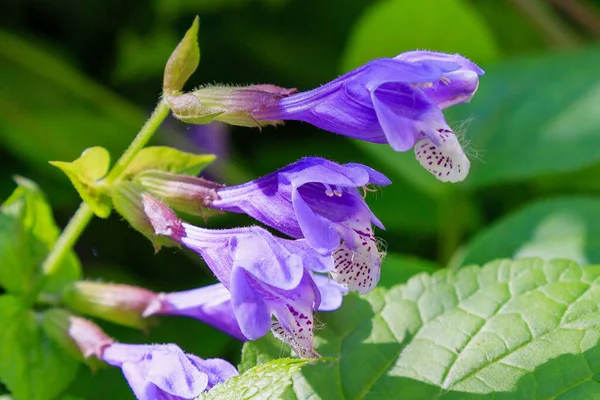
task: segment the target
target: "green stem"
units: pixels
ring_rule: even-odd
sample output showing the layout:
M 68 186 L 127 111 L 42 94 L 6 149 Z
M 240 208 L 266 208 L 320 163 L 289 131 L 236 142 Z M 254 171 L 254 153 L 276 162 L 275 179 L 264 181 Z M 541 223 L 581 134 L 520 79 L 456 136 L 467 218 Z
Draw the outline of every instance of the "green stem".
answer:
M 136 155 L 148 142 L 154 133 L 167 116 L 169 112 L 169 107 L 165 100 L 161 99 L 151 116 L 146 122 L 137 135 L 123 154 L 113 167 L 105 180 L 107 185 L 109 186 L 121 177 L 122 174 Z
M 84 201 L 68 223 L 46 258 L 42 266 L 44 277 L 36 287 L 31 295 L 35 298 L 42 288 L 48 277 L 54 273 L 66 255 L 71 249 L 94 215 L 90 207 Z M 143 126 L 132 142 L 110 171 L 105 181 L 105 185 L 109 186 L 121 177 L 122 174 L 138 152 L 144 147 L 169 113 L 169 108 L 165 101 L 161 100 L 150 117 Z
M 42 265 L 43 274 L 47 276 L 53 274 L 60 263 L 65 257 L 67 252 L 72 248 L 76 241 L 92 218 L 94 214 L 91 208 L 83 201 L 59 237 Z

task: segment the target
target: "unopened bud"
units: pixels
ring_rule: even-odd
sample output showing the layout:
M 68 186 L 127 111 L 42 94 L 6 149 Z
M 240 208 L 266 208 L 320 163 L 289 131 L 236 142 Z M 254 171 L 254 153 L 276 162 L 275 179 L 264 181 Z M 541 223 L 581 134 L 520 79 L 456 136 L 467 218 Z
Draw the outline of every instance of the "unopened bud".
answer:
M 114 208 L 130 223 L 132 227 L 148 238 L 152 243 L 156 252 L 163 246 L 171 247 L 178 245 L 174 242 L 166 237 L 155 234 L 154 229 L 145 212 L 142 200 L 142 195 L 145 194 L 145 189 L 139 184 L 132 182 L 122 181 L 113 186 L 111 193 Z
M 44 332 L 64 349 L 78 359 L 86 359 L 94 357 L 101 361 L 104 349 L 112 344 L 114 340 L 104 333 L 97 325 L 90 321 L 83 318 L 77 317 L 62 309 L 55 308 L 43 312 L 43 326 Z
M 196 17 L 191 27 L 186 33 L 184 37 L 173 52 L 168 61 L 164 73 L 163 90 L 165 94 L 174 93 L 182 89 L 188 79 L 196 69 L 200 60 L 200 51 L 198 43 L 199 18 Z
M 120 284 L 113 284 L 85 281 L 78 281 L 63 292 L 63 303 L 71 309 L 82 314 L 96 317 L 122 325 L 137 328 L 143 328 L 147 325 L 142 315 L 147 306 L 158 296 L 154 292 L 138 287 Z
M 175 174 L 162 171 L 152 170 L 142 172 L 135 177 L 135 182 L 140 184 L 144 189 L 147 192 L 161 200 L 169 206 L 176 210 L 185 212 L 194 215 L 204 216 L 203 210 L 215 200 L 219 199 L 216 189 L 223 187 L 220 184 L 196 177 Z
M 295 92 L 295 89 L 282 88 L 272 85 L 253 85 L 244 87 L 212 86 L 201 88 L 190 93 L 177 96 L 168 96 L 167 100 L 175 116 L 184 122 L 198 124 L 207 124 L 214 120 L 221 121 L 233 125 L 251 127 L 259 127 L 267 125 L 275 125 L 282 122 L 277 120 L 262 120 L 255 118 L 255 114 L 261 113 L 278 106 L 278 100 Z

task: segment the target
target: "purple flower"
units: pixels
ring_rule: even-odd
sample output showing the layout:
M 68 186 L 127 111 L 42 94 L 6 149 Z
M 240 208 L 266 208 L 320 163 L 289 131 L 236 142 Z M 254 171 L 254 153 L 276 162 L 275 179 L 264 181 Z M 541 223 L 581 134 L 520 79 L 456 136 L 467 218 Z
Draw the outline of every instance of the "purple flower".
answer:
M 193 399 L 197 397 L 203 392 L 209 390 L 214 386 L 238 374 L 235 368 L 226 361 L 218 359 L 210 359 L 204 360 L 194 355 L 186 354 L 178 347 L 172 344 L 160 345 L 141 345 L 114 343 L 104 349 L 102 359 L 109 364 L 121 368 L 123 373 L 134 393 L 139 400 L 160 400 Z
M 272 326 L 279 337 L 287 342 L 300 356 L 307 357 L 314 356 L 313 335 L 313 311 L 318 309 L 321 301 L 319 290 L 312 277 L 311 270 L 317 272 L 329 272 L 333 267 L 332 257 L 321 255 L 314 251 L 305 240 L 286 240 L 272 236 L 268 231 L 258 227 L 253 227 L 219 230 L 202 229 L 181 221 L 164 205 L 147 194 L 144 198 L 145 210 L 158 235 L 166 235 L 200 254 L 214 274 L 230 292 L 233 311 L 243 335 L 249 339 L 253 340 L 265 335 Z M 272 322 L 271 315 L 276 316 L 277 322 Z
M 230 292 L 223 284 L 219 283 L 200 288 L 181 292 L 167 293 L 160 293 L 156 299 L 150 304 L 144 312 L 144 317 L 155 315 L 177 315 L 191 317 L 211 325 L 236 338 L 243 341 L 248 340 L 242 333 L 233 311 Z M 326 276 L 314 274 L 313 279 L 319 291 L 321 300 L 318 311 L 332 311 L 337 309 L 342 305 L 343 295 L 348 291 L 344 287 L 331 280 Z
M 321 158 L 309 157 L 253 181 L 241 185 L 216 189 L 216 199 L 204 199 L 206 205 L 221 210 L 246 213 L 261 222 L 295 238 L 306 238 L 307 243 L 323 255 L 334 255 L 335 267 L 331 272 L 333 278 L 351 290 L 356 290 L 363 295 L 375 287 L 379 279 L 381 259 L 371 224 L 384 228 L 381 223 L 370 210 L 358 189 L 370 184 L 386 185 L 391 182 L 380 173 L 366 166 L 359 164 L 340 165 Z
M 160 314 L 161 315 L 175 315 L 186 316 L 197 319 L 214 327 L 242 341 L 247 341 L 246 337 L 242 334 L 234 314 L 231 302 L 231 296 L 229 290 L 221 283 L 186 291 L 171 293 L 160 293 L 154 301 L 148 305 L 143 314 L 144 317 Z
M 414 146 L 416 157 L 421 165 L 442 181 L 457 182 L 467 177 L 470 165 L 455 135 L 446 122 L 441 110 L 449 106 L 469 101 L 478 87 L 478 76 L 485 72 L 463 56 L 424 51 L 414 51 L 401 54 L 394 58 L 376 59 L 326 84 L 310 91 L 292 94 L 280 98 L 275 102 L 254 111 L 251 115 L 257 120 L 298 120 L 307 122 L 325 130 L 374 143 L 389 143 L 396 151 L 407 151 Z

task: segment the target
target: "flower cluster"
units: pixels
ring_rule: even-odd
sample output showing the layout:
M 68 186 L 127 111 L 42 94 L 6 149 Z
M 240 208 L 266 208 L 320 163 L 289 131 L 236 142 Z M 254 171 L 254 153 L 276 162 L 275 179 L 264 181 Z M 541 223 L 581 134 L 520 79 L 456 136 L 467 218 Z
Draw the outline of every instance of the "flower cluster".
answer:
M 365 202 L 367 192 L 392 183 L 386 176 L 370 167 L 356 163 L 339 164 L 320 157 L 306 157 L 266 175 L 240 185 L 228 186 L 197 177 L 200 167 L 189 174 L 189 169 L 208 161 L 188 154 L 182 169 L 189 175 L 179 175 L 170 161 L 179 157 L 161 147 L 148 150 L 135 167 L 129 166 L 110 189 L 111 205 L 135 228 L 151 240 L 155 247 L 175 245 L 184 246 L 201 256 L 219 283 L 174 293 L 157 293 L 132 286 L 78 281 L 62 292 L 62 303 L 77 312 L 138 328 L 146 326 L 147 319 L 160 314 L 193 317 L 243 341 L 259 339 L 270 331 L 301 357 L 318 357 L 314 342 L 315 312 L 337 310 L 348 291 L 363 295 L 373 290 L 379 281 L 383 255 L 374 232 L 385 227 Z M 376 59 L 318 88 L 304 92 L 264 84 L 244 87 L 207 86 L 186 94 L 180 91 L 200 58 L 191 36 L 197 28 L 197 20 L 168 62 L 165 73 L 164 100 L 176 117 L 189 123 L 205 124 L 215 120 L 238 126 L 263 126 L 287 120 L 303 121 L 329 131 L 365 141 L 388 144 L 398 152 L 413 148 L 418 162 L 442 182 L 459 182 L 468 175 L 470 164 L 441 110 L 472 99 L 483 71 L 463 56 L 423 51 L 407 52 L 393 58 Z M 138 345 L 117 343 L 88 320 L 55 312 L 56 335 L 86 358 L 92 356 L 121 369 L 138 399 L 192 399 L 238 373 L 234 367 L 222 359 L 205 360 L 182 351 L 177 345 Z M 203 216 L 226 212 L 247 214 L 258 223 L 273 229 L 276 235 L 258 225 L 221 229 L 200 228 L 180 219 L 175 210 Z M 162 164 L 148 160 L 165 156 L 172 157 Z
M 364 196 L 372 187 L 390 185 L 390 180 L 374 169 L 358 163 L 340 164 L 318 157 L 306 157 L 276 171 L 241 185 L 227 186 L 195 177 L 160 174 L 140 178 L 138 182 L 146 192 L 142 197 L 144 212 L 157 235 L 161 235 L 200 254 L 220 283 L 212 287 L 164 295 L 145 311 L 145 315 L 169 313 L 191 316 L 213 324 L 239 339 L 258 339 L 270 330 L 302 357 L 316 356 L 313 341 L 314 311 L 339 308 L 343 293 L 353 290 L 365 295 L 378 284 L 382 257 L 373 229 L 385 227 L 370 210 Z M 482 70 L 462 56 L 422 51 L 403 53 L 395 58 L 374 60 L 314 90 L 303 92 L 266 85 L 243 87 L 204 87 L 190 93 L 170 96 L 169 101 L 175 116 L 187 122 L 204 123 L 214 120 L 242 126 L 260 126 L 284 120 L 299 120 L 336 133 L 376 143 L 388 143 L 399 152 L 414 147 L 417 160 L 439 180 L 454 182 L 465 179 L 470 165 L 456 137 L 446 122 L 441 110 L 452 105 L 469 101 L 476 91 Z M 289 237 L 278 237 L 258 226 L 218 230 L 200 228 L 180 220 L 170 207 L 185 211 L 198 206 L 223 212 L 243 213 Z

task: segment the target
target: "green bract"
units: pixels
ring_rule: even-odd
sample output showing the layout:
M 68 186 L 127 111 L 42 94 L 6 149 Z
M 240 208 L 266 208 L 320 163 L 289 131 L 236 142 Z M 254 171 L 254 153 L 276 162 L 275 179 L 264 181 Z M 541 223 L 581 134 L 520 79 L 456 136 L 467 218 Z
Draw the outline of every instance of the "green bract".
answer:
M 50 163 L 63 171 L 69 178 L 81 197 L 92 209 L 96 215 L 102 218 L 107 218 L 110 214 L 112 207 L 110 199 L 105 192 L 99 185 L 99 181 L 107 175 L 110 165 L 110 155 L 106 149 L 102 147 L 92 147 L 84 151 L 79 158 L 72 162 L 52 161 Z
M 211 154 L 196 154 L 182 151 L 172 148 L 164 146 L 155 146 L 142 149 L 135 157 L 124 173 L 124 177 L 131 177 L 148 170 L 158 170 L 166 172 L 195 176 L 199 174 L 202 170 L 216 159 L 216 156 Z

